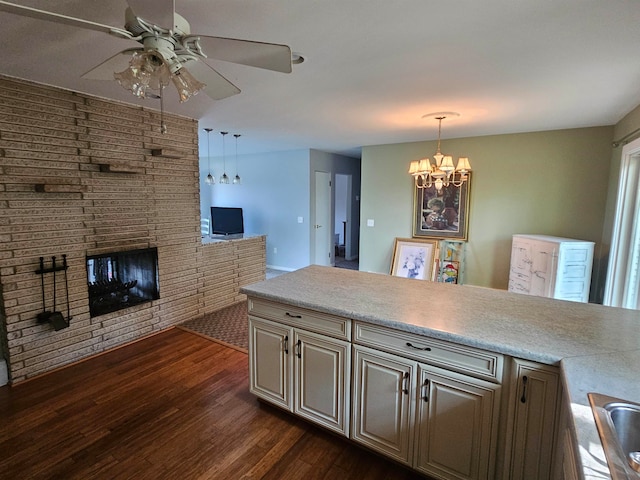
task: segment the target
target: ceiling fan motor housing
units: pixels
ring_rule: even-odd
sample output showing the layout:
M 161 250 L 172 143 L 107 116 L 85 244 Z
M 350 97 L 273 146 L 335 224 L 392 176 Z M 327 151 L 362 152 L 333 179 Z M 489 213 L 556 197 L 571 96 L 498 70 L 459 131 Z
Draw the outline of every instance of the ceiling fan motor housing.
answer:
M 172 75 L 174 74 L 183 67 L 175 52 L 176 41 L 171 37 L 161 37 L 154 35 L 148 35 L 143 40 L 145 51 L 157 56 L 163 62 L 167 65 Z
M 125 13 L 125 29 L 127 30 L 135 36 L 142 35 L 143 33 L 152 31 L 158 33 L 173 35 L 179 37 L 191 34 L 189 22 L 179 14 L 174 12 L 174 18 L 173 25 L 169 28 L 165 26 L 154 25 L 140 17 L 136 16 L 132 9 L 128 7 Z

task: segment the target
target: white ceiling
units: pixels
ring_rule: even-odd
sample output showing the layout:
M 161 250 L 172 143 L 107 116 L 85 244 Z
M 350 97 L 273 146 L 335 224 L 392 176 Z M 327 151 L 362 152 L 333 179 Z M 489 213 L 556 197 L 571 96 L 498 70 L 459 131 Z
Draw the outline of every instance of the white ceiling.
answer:
M 193 33 L 287 44 L 307 60 L 288 75 L 214 60 L 209 63 L 243 91 L 238 95 L 216 102 L 201 94 L 180 106 L 170 91 L 165 105 L 169 111 L 201 120 L 200 126 L 242 134 L 239 143 L 239 154 L 312 148 L 357 156 L 360 146 L 435 139 L 438 121 L 422 119 L 423 114 L 440 111 L 458 111 L 461 117 L 443 122 L 443 139 L 450 138 L 615 124 L 640 102 L 640 1 L 628 0 L 175 0 L 176 11 L 188 19 Z M 158 100 L 138 101 L 113 81 L 81 80 L 80 75 L 133 43 L 93 31 L 0 13 L 0 73 L 159 109 Z M 119 27 L 123 25 L 126 0 L 85 1 L 77 0 L 14 0 L 18 3 Z M 219 135 L 211 146 L 211 155 L 219 153 Z

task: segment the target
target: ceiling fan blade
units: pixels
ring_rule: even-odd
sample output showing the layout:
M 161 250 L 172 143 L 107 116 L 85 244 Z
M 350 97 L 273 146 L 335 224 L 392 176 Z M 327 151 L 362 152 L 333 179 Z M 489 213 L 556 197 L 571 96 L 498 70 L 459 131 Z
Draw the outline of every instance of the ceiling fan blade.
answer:
M 15 4 L 4 1 L 0 1 L 0 11 L 42 20 L 54 22 L 81 28 L 93 30 L 105 33 L 115 34 L 129 38 L 133 36 L 127 31 L 123 29 L 90 21 L 55 13 Z
M 203 61 L 191 61 L 184 64 L 197 80 L 207 85 L 203 91 L 211 98 L 215 100 L 220 100 L 240 93 L 240 89 Z
M 244 40 L 220 37 L 216 37 L 201 35 L 191 35 L 188 37 L 199 37 L 201 46 L 207 57 L 239 64 L 245 65 L 286 73 L 291 73 L 292 69 L 291 58 L 291 50 L 289 46 L 285 45 Z
M 135 15 L 154 25 L 167 29 L 174 29 L 174 22 L 175 4 L 174 0 L 127 0 L 128 4 L 133 11 Z
M 141 47 L 139 48 L 133 48 L 124 50 L 111 57 L 82 75 L 80 78 L 94 80 L 109 80 L 114 81 L 114 72 L 120 72 L 127 68 L 134 52 L 141 52 L 145 49 Z

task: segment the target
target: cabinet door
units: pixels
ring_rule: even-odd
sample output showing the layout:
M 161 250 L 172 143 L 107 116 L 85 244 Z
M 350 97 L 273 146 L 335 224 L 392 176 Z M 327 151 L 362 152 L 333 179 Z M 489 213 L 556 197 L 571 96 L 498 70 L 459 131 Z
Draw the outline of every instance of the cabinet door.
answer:
M 294 330 L 295 342 L 293 347 L 294 359 L 294 383 L 295 387 L 294 413 L 320 424 L 332 430 L 347 436 L 349 431 L 348 415 L 350 386 L 346 375 L 350 370 L 350 344 L 346 342 L 305 331 Z
M 250 391 L 259 397 L 289 410 L 292 408 L 291 387 L 291 363 L 292 359 L 291 348 L 293 341 L 293 329 L 286 326 L 249 316 L 249 369 Z
M 556 369 L 516 359 L 514 365 L 516 384 L 515 395 L 510 396 L 515 405 L 513 421 L 513 437 L 512 442 L 510 479 L 549 479 L 552 465 L 556 427 L 558 391 L 558 374 Z
M 400 357 L 360 346 L 354 346 L 353 352 L 354 370 L 352 424 L 352 439 L 405 464 L 411 465 L 414 427 L 413 415 L 415 400 L 415 375 L 417 371 L 417 363 Z
M 500 386 L 481 380 L 429 366 L 420 365 L 420 386 L 418 402 L 416 461 L 416 469 L 439 478 L 454 479 L 494 479 L 494 464 L 498 419 Z

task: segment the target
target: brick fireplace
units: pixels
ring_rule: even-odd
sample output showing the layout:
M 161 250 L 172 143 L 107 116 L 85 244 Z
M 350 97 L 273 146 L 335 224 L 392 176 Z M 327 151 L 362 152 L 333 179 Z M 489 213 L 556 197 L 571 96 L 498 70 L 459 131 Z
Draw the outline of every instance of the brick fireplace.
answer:
M 142 337 L 241 300 L 238 285 L 264 278 L 264 238 L 259 236 L 245 254 L 237 244 L 202 245 L 200 231 L 198 148 L 198 121 L 174 115 L 165 115 L 168 133 L 159 133 L 159 112 L 29 82 L 0 76 L 0 266 L 1 309 L 0 339 L 13 384 L 17 382 Z M 112 312 L 91 316 L 88 288 L 87 257 L 147 248 L 157 249 L 157 272 L 161 289 L 160 298 Z M 42 308 L 41 279 L 36 273 L 39 257 L 67 255 L 70 316 L 70 327 L 57 331 L 35 320 Z M 45 286 L 46 308 L 51 310 L 52 284 L 48 280 Z M 167 158 L 161 155 L 165 149 L 180 153 L 179 158 Z M 238 271 L 250 272 L 240 280 Z

